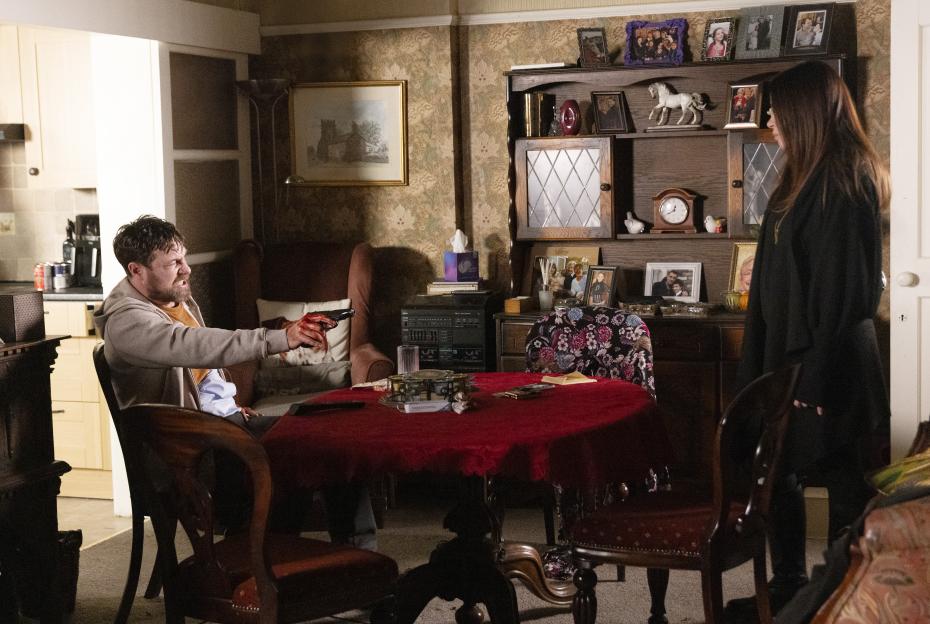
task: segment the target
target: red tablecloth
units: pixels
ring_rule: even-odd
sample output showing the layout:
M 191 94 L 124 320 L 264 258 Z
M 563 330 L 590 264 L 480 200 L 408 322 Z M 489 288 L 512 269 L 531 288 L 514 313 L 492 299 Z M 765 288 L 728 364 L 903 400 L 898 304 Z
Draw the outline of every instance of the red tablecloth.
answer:
M 307 416 L 285 415 L 261 440 L 267 450 L 276 484 L 307 487 L 328 483 L 367 479 L 379 473 L 422 471 L 471 475 L 503 475 L 528 480 L 541 480 L 573 486 L 642 478 L 650 469 L 670 462 L 669 444 L 652 400 L 640 386 L 618 380 L 601 379 L 594 383 L 555 387 L 538 398 L 522 400 L 492 397 L 492 393 L 540 380 L 541 375 L 526 373 L 479 373 L 474 375 L 478 391 L 473 394 L 473 407 L 462 414 L 451 412 L 407 414 L 377 403 L 383 393 L 370 390 L 337 389 L 312 401 L 365 400 L 364 408 L 326 412 Z

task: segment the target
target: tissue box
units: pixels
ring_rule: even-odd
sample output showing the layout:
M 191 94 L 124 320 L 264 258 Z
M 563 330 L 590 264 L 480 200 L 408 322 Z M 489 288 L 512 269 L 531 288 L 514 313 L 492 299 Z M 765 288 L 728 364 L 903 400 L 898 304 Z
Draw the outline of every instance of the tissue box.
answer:
M 444 279 L 447 281 L 477 281 L 479 278 L 478 255 L 476 251 L 469 251 L 457 253 L 450 251 L 444 251 Z
M 38 291 L 8 291 L 0 293 L 0 341 L 7 342 L 24 342 L 43 339 L 45 335 L 44 316 L 42 293 Z

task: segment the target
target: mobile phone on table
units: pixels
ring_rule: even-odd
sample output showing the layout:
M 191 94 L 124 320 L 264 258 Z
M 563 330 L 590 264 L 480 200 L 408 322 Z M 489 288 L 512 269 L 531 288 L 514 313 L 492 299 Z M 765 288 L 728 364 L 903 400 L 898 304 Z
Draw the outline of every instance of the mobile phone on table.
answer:
M 354 308 L 344 308 L 346 309 L 329 310 L 316 312 L 326 316 L 334 321 L 339 321 L 354 316 L 355 312 Z

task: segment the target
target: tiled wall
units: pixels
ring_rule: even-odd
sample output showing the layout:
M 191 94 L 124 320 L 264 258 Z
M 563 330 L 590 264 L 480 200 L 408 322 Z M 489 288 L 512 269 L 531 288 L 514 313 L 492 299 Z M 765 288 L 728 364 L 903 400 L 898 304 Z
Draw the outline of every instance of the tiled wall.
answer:
M 45 189 L 35 190 L 27 188 L 24 144 L 20 142 L 0 143 L 0 281 L 33 281 L 33 266 L 40 261 L 62 261 L 62 244 L 65 240 L 67 219 L 74 220 L 76 214 L 98 213 L 96 191 L 92 189 Z

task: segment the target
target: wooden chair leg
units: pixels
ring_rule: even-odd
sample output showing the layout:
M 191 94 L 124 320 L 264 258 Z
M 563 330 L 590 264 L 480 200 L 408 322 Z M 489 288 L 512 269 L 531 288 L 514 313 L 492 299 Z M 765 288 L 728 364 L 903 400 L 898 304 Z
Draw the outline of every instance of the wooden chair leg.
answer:
M 770 599 L 767 578 L 765 549 L 764 544 L 760 552 L 756 555 L 753 560 L 755 592 L 756 596 L 758 617 L 760 624 L 772 624 L 772 617 Z
M 597 582 L 597 576 L 588 562 L 576 562 L 577 567 L 573 578 L 573 582 L 577 589 L 572 601 L 572 612 L 574 624 L 595 624 L 597 613 L 597 601 L 595 591 L 595 586 Z
M 648 620 L 648 624 L 667 624 L 668 620 L 666 615 L 665 600 L 668 584 L 669 574 L 669 570 L 664 568 L 647 568 L 647 578 L 651 599 L 650 616 Z
M 143 549 L 144 527 L 144 517 L 139 514 L 132 514 L 132 536 L 129 568 L 123 593 L 114 622 L 114 624 L 126 624 L 134 601 L 140 574 Z
M 723 624 L 723 614 L 722 583 L 722 576 L 720 570 L 710 570 L 706 569 L 702 571 L 702 592 L 705 614 L 705 620 L 706 624 Z

